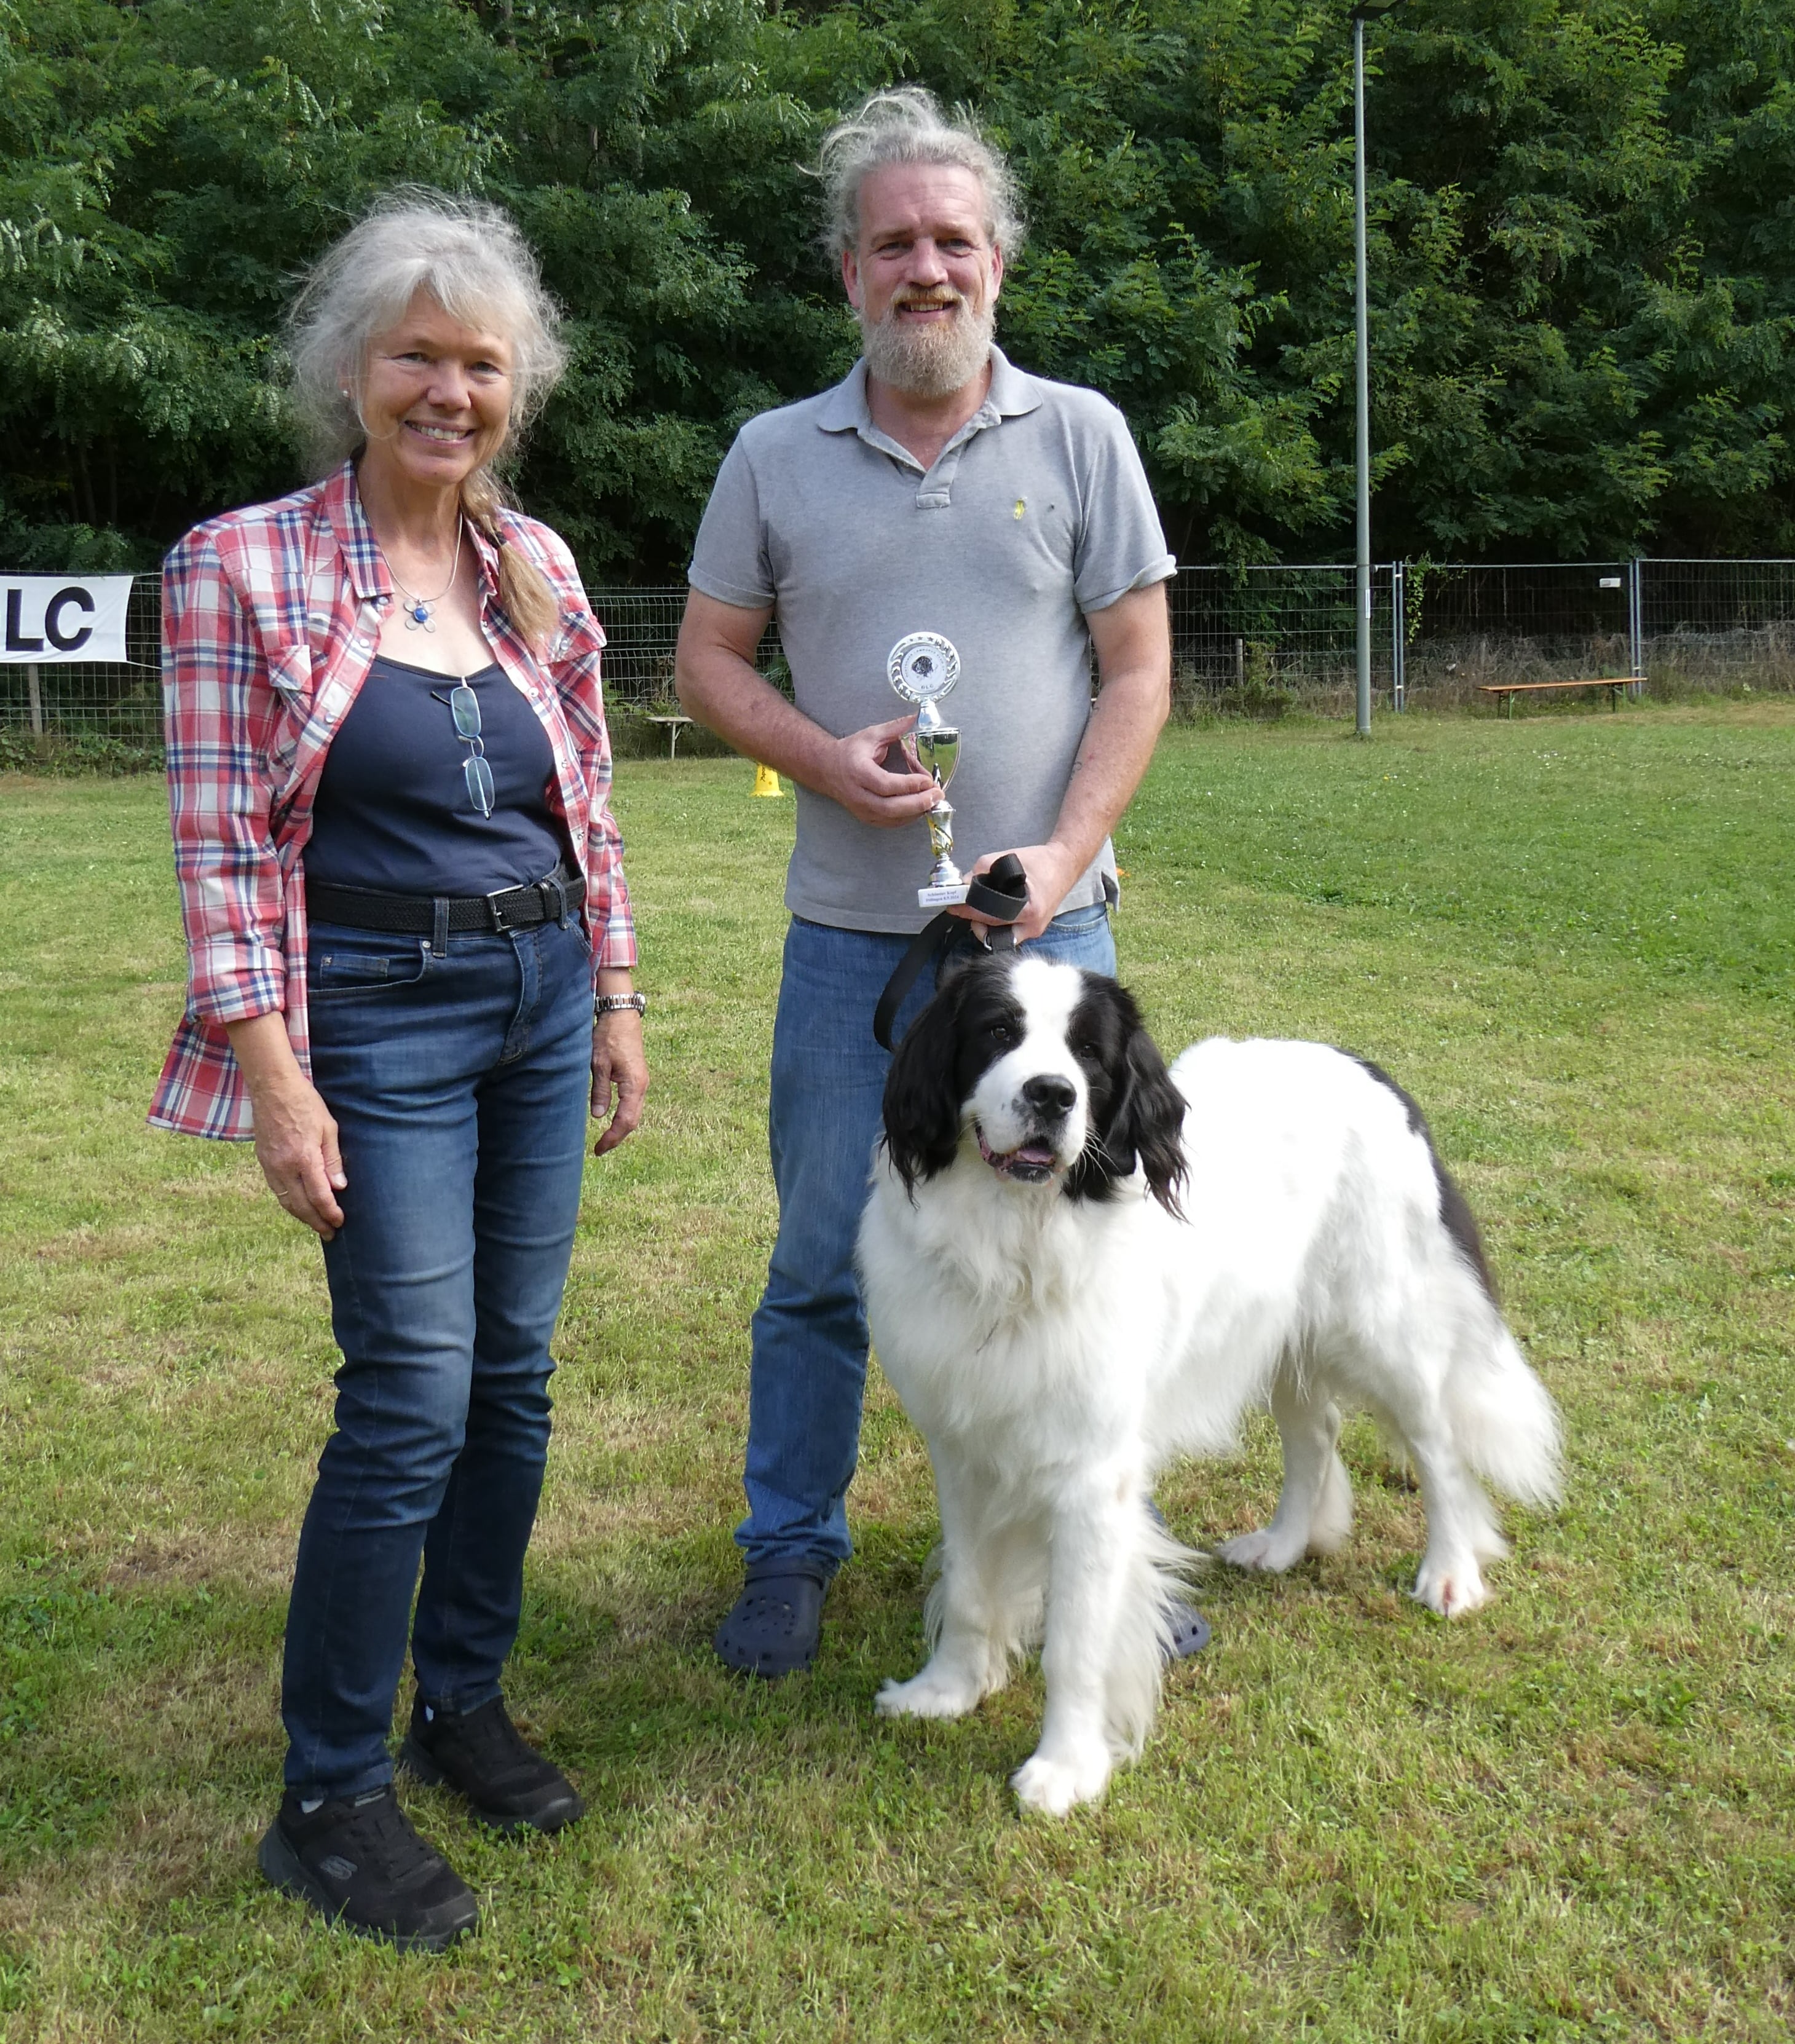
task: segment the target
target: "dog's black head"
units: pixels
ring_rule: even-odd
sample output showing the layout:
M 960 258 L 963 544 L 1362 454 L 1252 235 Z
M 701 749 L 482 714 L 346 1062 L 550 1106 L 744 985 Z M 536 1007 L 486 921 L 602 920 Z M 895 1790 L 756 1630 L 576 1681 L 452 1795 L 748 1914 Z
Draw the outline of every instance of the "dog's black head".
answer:
M 951 1166 L 969 1128 L 986 1163 L 1003 1179 L 1032 1185 L 1058 1180 L 1071 1199 L 1106 1199 L 1139 1166 L 1159 1202 L 1174 1212 L 1186 1168 L 1181 1139 L 1184 1105 L 1129 994 L 1113 981 L 1024 953 L 980 957 L 944 976 L 940 991 L 900 1042 L 884 1090 L 885 1147 L 907 1189 Z

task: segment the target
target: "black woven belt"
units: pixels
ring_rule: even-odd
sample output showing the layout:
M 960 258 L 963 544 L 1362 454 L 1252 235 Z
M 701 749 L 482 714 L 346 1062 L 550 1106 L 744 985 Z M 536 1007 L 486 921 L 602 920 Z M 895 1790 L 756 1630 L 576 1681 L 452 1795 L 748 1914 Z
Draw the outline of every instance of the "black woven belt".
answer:
M 306 889 L 307 913 L 311 920 L 392 933 L 440 937 L 452 932 L 503 932 L 559 920 L 582 905 L 586 893 L 584 880 L 558 870 L 544 880 L 479 897 L 433 897 L 383 893 L 308 880 Z

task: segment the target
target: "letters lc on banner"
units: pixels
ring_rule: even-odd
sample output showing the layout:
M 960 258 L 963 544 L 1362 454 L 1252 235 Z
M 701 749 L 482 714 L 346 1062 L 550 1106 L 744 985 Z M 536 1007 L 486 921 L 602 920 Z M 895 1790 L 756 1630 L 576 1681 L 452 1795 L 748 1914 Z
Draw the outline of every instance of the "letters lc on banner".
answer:
M 91 576 L 0 575 L 0 601 L 4 606 L 4 632 L 0 641 L 0 663 L 54 664 L 77 662 L 117 663 L 126 663 L 125 620 L 133 578 L 129 575 Z

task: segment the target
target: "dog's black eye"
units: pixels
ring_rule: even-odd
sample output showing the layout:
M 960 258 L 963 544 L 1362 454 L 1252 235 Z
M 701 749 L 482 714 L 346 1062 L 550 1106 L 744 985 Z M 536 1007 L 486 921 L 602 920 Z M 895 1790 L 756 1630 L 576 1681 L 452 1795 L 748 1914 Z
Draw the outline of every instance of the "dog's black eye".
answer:
M 1014 1032 L 1009 1024 L 1001 1022 L 991 1024 L 988 1033 L 994 1042 L 1001 1044 L 1007 1044 L 1014 1040 Z
M 1075 1055 L 1082 1060 L 1091 1062 L 1101 1062 L 1101 1052 L 1099 1045 L 1093 1040 L 1087 1040 L 1075 1046 Z

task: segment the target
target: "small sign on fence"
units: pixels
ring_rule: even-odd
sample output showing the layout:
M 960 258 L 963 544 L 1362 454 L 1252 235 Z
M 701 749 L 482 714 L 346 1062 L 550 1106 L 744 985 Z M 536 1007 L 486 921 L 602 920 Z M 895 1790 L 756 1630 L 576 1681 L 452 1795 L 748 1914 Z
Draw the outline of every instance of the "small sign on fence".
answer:
M 127 658 L 125 634 L 126 613 L 133 578 L 129 574 L 95 577 L 13 575 L 0 578 L 0 601 L 4 609 L 4 632 L 0 636 L 0 663 L 37 665 L 78 663 L 125 663 Z

